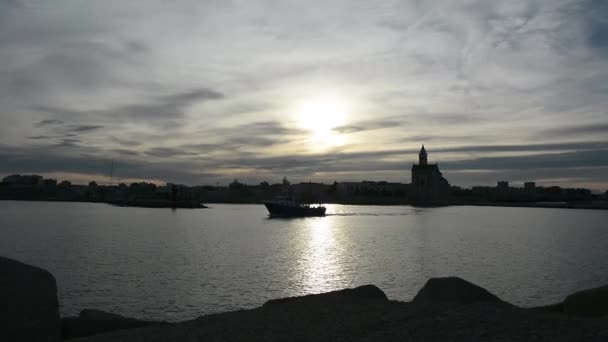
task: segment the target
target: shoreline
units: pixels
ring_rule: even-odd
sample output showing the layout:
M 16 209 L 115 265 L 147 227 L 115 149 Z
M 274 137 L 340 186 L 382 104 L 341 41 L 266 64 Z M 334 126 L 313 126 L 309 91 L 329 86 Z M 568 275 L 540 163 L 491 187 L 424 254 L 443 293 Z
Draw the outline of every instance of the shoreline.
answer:
M 392 202 L 383 203 L 365 202 L 345 202 L 326 202 L 321 204 L 340 205 L 365 206 L 409 206 L 419 208 L 426 208 L 460 206 L 495 207 L 530 208 L 559 209 L 605 210 L 608 210 L 608 201 L 604 201 L 592 203 L 560 202 L 466 202 L 460 201 L 436 203 L 424 203 Z M 240 202 L 232 201 L 217 202 L 219 201 L 208 202 L 186 201 L 178 201 L 176 207 L 175 202 L 163 201 L 91 201 L 51 199 L 0 199 L 0 201 L 33 202 L 58 202 L 81 203 L 95 203 L 106 204 L 121 207 L 134 207 L 160 209 L 213 209 L 208 205 L 219 204 L 246 205 L 263 205 L 263 202 L 255 201 L 244 201 Z

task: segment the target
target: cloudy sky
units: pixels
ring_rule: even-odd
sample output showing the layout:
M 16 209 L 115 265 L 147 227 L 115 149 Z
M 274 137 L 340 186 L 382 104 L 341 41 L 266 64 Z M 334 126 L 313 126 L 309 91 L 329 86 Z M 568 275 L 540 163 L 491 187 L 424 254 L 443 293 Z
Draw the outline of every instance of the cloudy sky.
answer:
M 250 183 L 264 181 L 277 182 L 285 175 L 293 181 L 348 181 L 371 180 L 410 181 L 410 168 L 422 143 L 426 145 L 431 162 L 437 162 L 450 182 L 457 185 L 492 184 L 501 178 L 516 183 L 532 179 L 540 183 L 608 189 L 608 0 L 471 1 L 267 0 L 119 0 L 0 0 L 0 174 L 33 173 L 81 182 L 107 179 L 114 159 L 116 179 L 167 181 L 189 184 L 224 184 L 235 178 Z

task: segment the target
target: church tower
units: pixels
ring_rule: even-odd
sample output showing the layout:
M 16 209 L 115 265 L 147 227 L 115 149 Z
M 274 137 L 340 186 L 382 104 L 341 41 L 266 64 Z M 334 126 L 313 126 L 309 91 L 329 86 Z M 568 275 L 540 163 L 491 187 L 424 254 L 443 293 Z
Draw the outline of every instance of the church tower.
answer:
M 414 203 L 439 203 L 449 195 L 450 187 L 449 183 L 442 175 L 437 164 L 428 164 L 428 156 L 424 146 L 424 144 L 419 153 L 419 163 L 412 165 L 411 173 L 412 179 L 410 196 Z
M 424 147 L 424 145 L 422 145 L 422 147 L 419 153 L 419 165 L 424 166 L 428 165 L 427 164 L 427 153 Z

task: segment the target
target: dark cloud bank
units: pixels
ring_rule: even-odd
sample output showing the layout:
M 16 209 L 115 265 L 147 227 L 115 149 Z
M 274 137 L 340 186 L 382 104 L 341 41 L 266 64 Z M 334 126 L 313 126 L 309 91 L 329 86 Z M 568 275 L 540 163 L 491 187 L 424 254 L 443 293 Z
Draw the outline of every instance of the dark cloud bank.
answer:
M 270 174 L 277 179 L 285 175 L 294 177 L 315 178 L 315 174 L 336 174 L 352 172 L 356 174 L 370 174 L 387 172 L 403 172 L 403 182 L 409 181 L 408 171 L 415 158 L 416 149 L 349 153 L 332 153 L 302 156 L 257 157 L 253 154 L 242 154 L 235 156 L 228 154 L 201 157 L 195 152 L 185 150 L 159 147 L 146 151 L 147 158 L 138 158 L 138 152 L 126 149 L 115 150 L 117 158 L 104 157 L 99 154 L 75 153 L 63 154 L 61 148 L 36 148 L 0 146 L 0 159 L 5 161 L 0 166 L 0 173 L 27 172 L 45 173 L 56 172 L 65 172 L 98 175 L 105 175 L 113 159 L 122 178 L 154 179 L 193 184 L 202 184 L 219 179 L 230 179 L 231 175 L 212 173 L 204 170 L 226 169 L 237 170 L 253 170 Z M 608 182 L 608 177 L 604 172 L 608 166 L 608 142 L 588 142 L 590 143 L 525 145 L 465 146 L 445 149 L 433 152 L 438 159 L 442 153 L 455 152 L 535 152 L 535 155 L 472 158 L 464 160 L 440 162 L 440 166 L 449 178 L 451 172 L 461 180 L 464 173 L 472 171 L 488 171 L 495 176 L 527 177 L 544 178 L 547 170 L 559 171 L 570 176 L 581 175 L 580 180 Z M 74 147 L 79 142 L 65 139 L 62 147 Z M 408 161 L 399 162 L 382 160 L 386 157 L 395 157 Z M 487 175 L 479 180 L 487 181 Z M 553 152 L 565 150 L 573 150 L 566 152 Z M 130 158 L 120 158 L 121 154 Z M 242 141 L 233 144 L 248 143 Z M 170 156 L 174 159 L 163 159 Z

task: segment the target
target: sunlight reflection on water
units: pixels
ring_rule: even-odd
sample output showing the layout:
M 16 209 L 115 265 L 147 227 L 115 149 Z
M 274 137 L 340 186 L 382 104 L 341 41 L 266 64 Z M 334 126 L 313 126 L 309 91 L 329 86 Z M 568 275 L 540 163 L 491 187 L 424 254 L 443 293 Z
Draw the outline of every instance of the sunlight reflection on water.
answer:
M 334 228 L 331 221 L 323 218 L 313 218 L 303 221 L 303 228 L 306 235 L 305 252 L 301 270 L 302 286 L 312 293 L 324 292 L 335 288 L 345 283 L 344 278 L 345 274 L 342 272 L 341 261 L 344 257 L 341 250 L 336 243 Z

